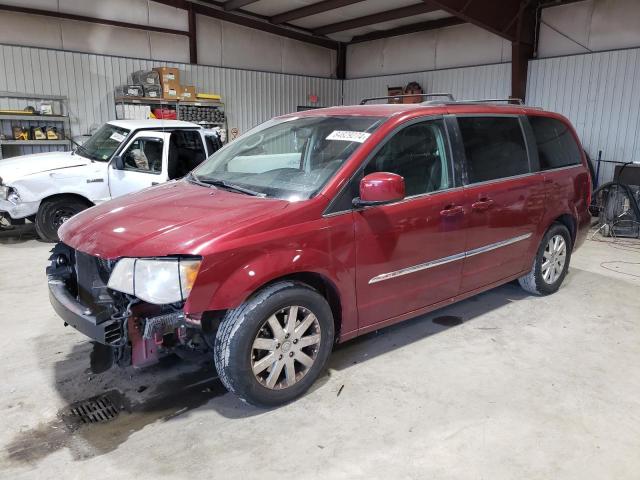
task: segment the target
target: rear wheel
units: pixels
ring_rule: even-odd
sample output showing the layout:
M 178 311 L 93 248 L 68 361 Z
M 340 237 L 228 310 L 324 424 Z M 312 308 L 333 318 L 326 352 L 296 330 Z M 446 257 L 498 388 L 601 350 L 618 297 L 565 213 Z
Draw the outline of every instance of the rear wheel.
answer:
M 260 291 L 238 308 L 228 312 L 221 324 L 217 334 L 214 348 L 215 364 L 223 384 L 243 400 L 254 405 L 266 407 L 284 404 L 302 395 L 320 375 L 324 368 L 332 348 L 334 337 L 334 326 L 332 312 L 326 300 L 318 292 L 303 284 L 296 282 L 278 282 Z
M 557 291 L 562 283 L 567 273 L 572 249 L 572 243 L 570 234 L 566 226 L 555 222 L 548 230 L 543 239 L 534 260 L 531 271 L 526 275 L 518 279 L 522 288 L 531 293 L 539 295 L 545 295 L 553 293 Z
M 39 236 L 44 240 L 51 242 L 56 242 L 59 240 L 57 232 L 60 226 L 74 215 L 90 207 L 88 203 L 74 197 L 63 197 L 65 196 L 43 201 L 40 206 L 35 219 L 36 230 Z

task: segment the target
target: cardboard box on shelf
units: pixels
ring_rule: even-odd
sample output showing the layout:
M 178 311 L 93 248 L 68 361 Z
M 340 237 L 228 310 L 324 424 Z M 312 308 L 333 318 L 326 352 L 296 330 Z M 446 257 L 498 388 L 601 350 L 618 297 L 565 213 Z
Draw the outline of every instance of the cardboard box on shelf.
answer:
M 180 73 L 179 69 L 171 67 L 159 67 L 154 69 L 159 74 L 160 82 L 162 85 L 171 83 L 175 85 L 179 85 L 180 81 Z
M 175 86 L 171 85 L 163 85 L 163 92 L 162 97 L 165 99 L 175 100 L 179 99 L 179 91 L 180 87 L 179 85 Z
M 159 67 L 154 69 L 159 75 L 162 88 L 162 95 L 164 99 L 178 99 L 180 92 L 180 73 L 177 68 L 169 67 Z
M 180 86 L 180 91 L 179 96 L 181 100 L 194 101 L 196 100 L 196 87 L 194 86 Z

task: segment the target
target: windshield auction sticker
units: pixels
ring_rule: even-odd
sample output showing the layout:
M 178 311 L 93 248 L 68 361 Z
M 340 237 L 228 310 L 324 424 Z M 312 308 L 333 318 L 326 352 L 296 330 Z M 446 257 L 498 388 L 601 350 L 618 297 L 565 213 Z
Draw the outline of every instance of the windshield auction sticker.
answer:
M 362 143 L 368 139 L 371 134 L 366 132 L 350 131 L 334 131 L 326 137 L 326 140 L 333 140 L 342 141 L 355 142 Z
M 125 138 L 125 136 L 117 132 L 114 132 L 109 138 L 119 143 L 121 143 Z

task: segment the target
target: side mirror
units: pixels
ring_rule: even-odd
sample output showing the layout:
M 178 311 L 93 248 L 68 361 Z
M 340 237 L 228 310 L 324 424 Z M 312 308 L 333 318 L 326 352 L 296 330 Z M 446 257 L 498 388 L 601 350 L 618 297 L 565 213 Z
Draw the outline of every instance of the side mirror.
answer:
M 357 208 L 361 207 L 386 204 L 399 201 L 405 198 L 405 184 L 403 176 L 386 172 L 377 172 L 368 175 L 363 178 L 360 183 L 360 196 L 353 200 L 353 205 Z
M 119 155 L 115 156 L 114 156 L 112 161 L 113 163 L 113 168 L 119 170 L 124 170 L 125 166 L 123 157 Z

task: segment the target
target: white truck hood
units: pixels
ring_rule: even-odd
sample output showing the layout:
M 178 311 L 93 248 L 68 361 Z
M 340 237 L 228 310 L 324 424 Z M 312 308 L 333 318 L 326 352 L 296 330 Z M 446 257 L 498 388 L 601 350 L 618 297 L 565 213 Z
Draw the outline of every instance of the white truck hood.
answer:
M 3 184 L 10 185 L 14 181 L 30 175 L 47 171 L 62 169 L 90 164 L 91 160 L 83 157 L 72 152 L 50 152 L 13 157 L 8 159 L 0 160 L 0 175 Z

